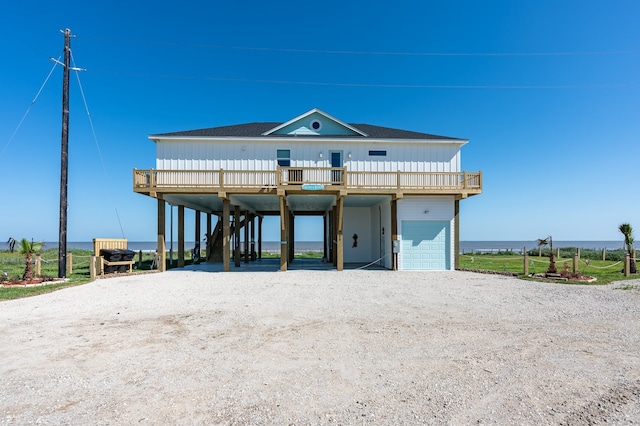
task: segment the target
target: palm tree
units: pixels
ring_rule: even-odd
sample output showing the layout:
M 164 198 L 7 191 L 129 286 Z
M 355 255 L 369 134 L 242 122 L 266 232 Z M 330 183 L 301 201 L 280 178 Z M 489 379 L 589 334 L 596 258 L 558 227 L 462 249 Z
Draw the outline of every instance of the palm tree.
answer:
M 25 280 L 33 279 L 33 271 L 31 262 L 33 254 L 41 250 L 43 243 L 41 242 L 30 242 L 24 237 L 19 244 L 19 250 L 21 254 L 25 256 L 25 270 L 22 279 Z
M 7 246 L 8 246 L 10 252 L 13 253 L 15 249 L 17 242 L 14 238 L 10 237 L 7 242 Z
M 637 273 L 637 268 L 633 254 L 633 246 L 634 240 L 633 235 L 633 230 L 631 225 L 627 223 L 622 223 L 624 224 L 619 225 L 619 231 L 623 234 L 625 239 L 624 242 L 626 246 L 627 252 L 630 257 L 630 273 Z
M 543 246 L 550 245 L 550 252 L 549 257 L 550 261 L 549 266 L 547 273 L 557 273 L 557 269 L 556 269 L 553 251 L 552 238 L 550 235 L 548 238 L 544 239 L 539 239 L 537 240 L 538 246 L 542 247 Z

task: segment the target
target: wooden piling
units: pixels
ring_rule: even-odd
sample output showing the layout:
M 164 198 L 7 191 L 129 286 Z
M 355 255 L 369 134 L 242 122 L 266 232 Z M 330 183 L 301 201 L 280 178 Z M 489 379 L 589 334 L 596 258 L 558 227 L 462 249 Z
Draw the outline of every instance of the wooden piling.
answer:
M 35 259 L 35 274 L 36 276 L 40 276 L 41 274 L 41 258 L 40 254 L 36 254 Z
M 67 256 L 67 275 L 71 275 L 73 272 L 73 255 L 72 253 L 68 253 Z
M 96 257 L 95 255 L 91 255 L 89 266 L 90 278 L 92 281 L 95 280 L 96 276 Z
M 629 277 L 630 275 L 630 258 L 629 254 L 626 254 L 625 256 L 624 271 L 624 275 L 625 277 Z

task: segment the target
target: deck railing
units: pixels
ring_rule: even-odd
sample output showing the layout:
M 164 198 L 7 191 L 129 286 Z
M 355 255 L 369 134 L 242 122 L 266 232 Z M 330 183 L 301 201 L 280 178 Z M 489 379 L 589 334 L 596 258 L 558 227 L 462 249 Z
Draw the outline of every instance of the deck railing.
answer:
M 279 186 L 311 184 L 320 185 L 335 185 L 346 186 L 345 175 L 346 177 L 346 167 L 327 168 L 305 167 L 278 167 L 277 170 Z
M 378 188 L 417 189 L 431 188 L 444 189 L 481 189 L 481 173 L 463 172 L 398 172 L 347 172 L 347 187 L 353 188 L 372 189 Z
M 345 168 L 278 167 L 275 171 L 241 170 L 142 170 L 134 169 L 134 191 L 159 191 L 173 189 L 188 190 L 209 189 L 260 188 L 274 188 L 290 186 L 313 185 L 340 187 L 348 189 L 377 190 L 375 189 L 400 190 L 482 191 L 482 172 L 401 172 L 349 171 Z

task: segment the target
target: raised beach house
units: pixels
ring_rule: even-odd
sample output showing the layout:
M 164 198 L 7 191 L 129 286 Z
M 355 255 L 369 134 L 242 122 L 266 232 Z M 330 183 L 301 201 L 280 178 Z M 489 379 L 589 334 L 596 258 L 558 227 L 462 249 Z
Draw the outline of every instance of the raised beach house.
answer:
M 178 207 L 178 265 L 184 264 L 184 208 L 196 211 L 195 240 L 200 241 L 200 213 L 206 213 L 207 261 L 223 261 L 225 271 L 229 271 L 233 260 L 237 266 L 261 258 L 262 218 L 268 215 L 280 216 L 280 269 L 284 271 L 293 259 L 295 238 L 295 215 L 317 215 L 323 217 L 324 261 L 332 263 L 339 272 L 347 263 L 376 264 L 392 270 L 451 270 L 457 266 L 459 239 L 459 201 L 482 192 L 482 173 L 461 170 L 461 149 L 467 140 L 364 124 L 349 124 L 318 109 L 313 109 L 286 122 L 258 122 L 148 136 L 156 145 L 156 169 L 133 170 L 133 190 L 157 199 L 159 266 L 164 269 L 166 203 Z M 214 227 L 212 217 L 218 218 Z

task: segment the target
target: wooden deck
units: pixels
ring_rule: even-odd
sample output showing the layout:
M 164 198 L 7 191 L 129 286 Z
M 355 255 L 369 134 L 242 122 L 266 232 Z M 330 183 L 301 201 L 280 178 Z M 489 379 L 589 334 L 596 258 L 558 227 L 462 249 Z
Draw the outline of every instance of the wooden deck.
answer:
M 242 190 L 247 192 L 266 193 L 275 193 L 278 189 L 291 190 L 310 188 L 318 190 L 342 190 L 351 193 L 383 193 L 398 192 L 407 193 L 474 195 L 482 193 L 482 172 L 360 172 L 348 171 L 346 167 L 333 168 L 280 167 L 272 171 L 248 170 L 133 170 L 133 181 L 134 191 L 147 194 L 168 192 L 177 193 L 191 193 Z

